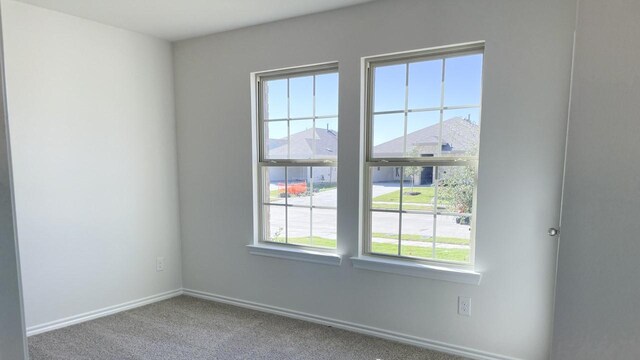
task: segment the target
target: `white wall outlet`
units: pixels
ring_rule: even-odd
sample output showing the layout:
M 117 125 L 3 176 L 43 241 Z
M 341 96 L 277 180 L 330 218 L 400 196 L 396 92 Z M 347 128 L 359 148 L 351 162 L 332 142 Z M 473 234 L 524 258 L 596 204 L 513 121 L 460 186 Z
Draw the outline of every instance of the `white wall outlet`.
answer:
M 157 257 L 156 266 L 156 270 L 157 272 L 164 271 L 165 267 L 165 261 L 164 257 Z
M 458 299 L 458 314 L 462 316 L 471 316 L 471 298 L 469 297 L 465 297 L 459 296 Z

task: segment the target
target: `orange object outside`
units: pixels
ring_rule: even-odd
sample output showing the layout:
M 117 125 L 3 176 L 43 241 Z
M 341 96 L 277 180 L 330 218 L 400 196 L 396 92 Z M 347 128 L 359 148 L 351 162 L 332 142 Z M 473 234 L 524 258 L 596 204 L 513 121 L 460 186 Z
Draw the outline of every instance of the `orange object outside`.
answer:
M 306 182 L 301 182 L 297 183 L 292 183 L 288 184 L 287 188 L 288 194 L 297 195 L 299 195 L 307 192 L 307 186 Z M 280 194 L 284 194 L 285 192 L 285 184 L 283 183 L 278 183 L 278 190 Z

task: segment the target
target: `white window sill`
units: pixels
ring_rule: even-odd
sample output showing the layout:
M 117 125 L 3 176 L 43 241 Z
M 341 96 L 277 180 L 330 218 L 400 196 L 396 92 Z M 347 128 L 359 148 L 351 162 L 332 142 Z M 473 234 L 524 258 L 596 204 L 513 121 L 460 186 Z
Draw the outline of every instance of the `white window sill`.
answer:
M 389 259 L 385 259 L 372 256 L 360 256 L 351 258 L 354 268 L 418 277 L 475 285 L 479 285 L 481 280 L 482 274 L 471 270 L 459 269 L 442 266 L 422 264 L 408 261 Z
M 339 266 L 342 260 L 342 256 L 332 253 L 282 246 L 262 245 L 253 245 L 247 245 L 251 254 L 293 260 L 303 261 L 327 265 Z

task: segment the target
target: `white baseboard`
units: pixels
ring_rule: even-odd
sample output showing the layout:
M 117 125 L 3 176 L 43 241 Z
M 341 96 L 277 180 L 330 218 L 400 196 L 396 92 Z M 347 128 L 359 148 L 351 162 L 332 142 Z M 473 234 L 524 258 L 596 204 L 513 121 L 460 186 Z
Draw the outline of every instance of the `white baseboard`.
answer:
M 178 296 L 183 294 L 183 290 L 181 289 L 171 291 L 162 293 L 139 299 L 108 307 L 69 317 L 42 324 L 33 326 L 27 328 L 27 336 L 35 335 L 58 329 L 80 323 L 128 310 L 146 305 Z
M 424 348 L 478 360 L 518 360 L 515 358 L 501 355 L 442 342 L 372 327 L 330 318 L 315 315 L 243 300 L 228 297 L 205 292 L 187 289 L 183 289 L 183 294 L 189 296 L 217 302 L 224 303 L 260 311 L 334 327 L 359 333 L 399 342 Z

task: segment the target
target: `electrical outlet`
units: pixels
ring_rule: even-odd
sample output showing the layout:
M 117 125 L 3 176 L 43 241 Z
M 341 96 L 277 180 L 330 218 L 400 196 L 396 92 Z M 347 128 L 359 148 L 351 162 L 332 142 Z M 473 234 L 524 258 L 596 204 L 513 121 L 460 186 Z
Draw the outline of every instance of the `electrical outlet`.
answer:
M 469 297 L 465 297 L 459 296 L 458 299 L 458 314 L 462 316 L 471 316 L 471 298 Z
M 157 257 L 156 266 L 156 270 L 157 272 L 164 271 L 165 267 L 165 262 L 164 257 Z

